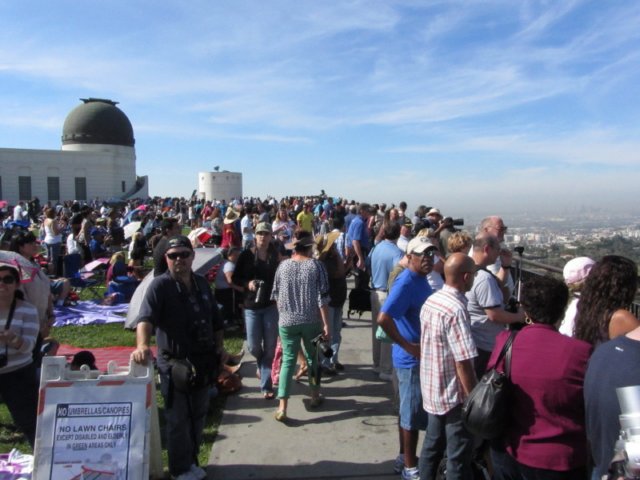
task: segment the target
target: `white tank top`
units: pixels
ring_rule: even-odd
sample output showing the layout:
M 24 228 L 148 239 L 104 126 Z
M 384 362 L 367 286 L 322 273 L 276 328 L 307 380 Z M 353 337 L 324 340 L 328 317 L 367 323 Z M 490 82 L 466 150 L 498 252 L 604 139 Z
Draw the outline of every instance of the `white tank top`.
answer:
M 52 227 L 52 223 L 47 223 L 44 227 L 45 231 L 45 235 L 44 242 L 48 244 L 52 244 L 61 243 L 62 239 L 62 234 L 54 235 Z

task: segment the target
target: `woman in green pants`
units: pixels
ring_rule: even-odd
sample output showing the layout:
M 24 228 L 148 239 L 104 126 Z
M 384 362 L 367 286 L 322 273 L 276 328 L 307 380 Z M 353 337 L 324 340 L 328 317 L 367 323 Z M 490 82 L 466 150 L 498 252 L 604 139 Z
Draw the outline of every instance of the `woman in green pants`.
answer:
M 294 234 L 294 241 L 290 244 L 293 248 L 292 258 L 282 262 L 276 272 L 272 295 L 272 299 L 276 300 L 279 313 L 279 330 L 283 352 L 283 359 L 278 392 L 279 406 L 275 417 L 279 422 L 287 419 L 286 413 L 292 377 L 296 362 L 296 358 L 302 341 L 305 348 L 309 370 L 309 382 L 311 389 L 311 407 L 318 407 L 324 398 L 320 395 L 319 375 L 315 374 L 320 367 L 317 361 L 316 347 L 311 340 L 322 334 L 325 340 L 329 340 L 328 314 L 329 288 L 326 270 L 320 262 L 312 258 L 314 242 L 313 236 L 309 232 L 299 231 Z

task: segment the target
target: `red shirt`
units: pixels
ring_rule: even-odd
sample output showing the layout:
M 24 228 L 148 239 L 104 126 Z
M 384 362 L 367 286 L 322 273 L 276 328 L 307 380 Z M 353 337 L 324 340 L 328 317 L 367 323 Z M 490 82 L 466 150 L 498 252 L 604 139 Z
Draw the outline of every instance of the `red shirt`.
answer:
M 583 387 L 585 373 L 592 348 L 588 343 L 559 334 L 551 325 L 533 324 L 524 327 L 516 336 L 512 348 L 511 380 L 514 386 L 507 430 L 504 439 L 507 450 L 518 462 L 531 467 L 560 471 L 566 471 L 586 465 L 587 449 Z M 493 368 L 497 357 L 510 333 L 505 331 L 499 334 L 487 368 Z

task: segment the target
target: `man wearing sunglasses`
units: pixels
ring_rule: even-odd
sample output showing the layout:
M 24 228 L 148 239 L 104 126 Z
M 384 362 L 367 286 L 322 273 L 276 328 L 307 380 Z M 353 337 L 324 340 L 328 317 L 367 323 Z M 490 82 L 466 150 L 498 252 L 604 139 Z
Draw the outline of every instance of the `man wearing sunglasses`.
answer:
M 433 267 L 433 257 L 437 250 L 428 237 L 416 237 L 409 242 L 406 253 L 408 262 L 408 266 L 395 280 L 377 318 L 377 322 L 393 341 L 392 359 L 398 383 L 399 397 L 399 428 L 404 454 L 404 467 L 401 475 L 403 480 L 415 480 L 419 478 L 416 453 L 419 431 L 426 429 L 427 415 L 423 408 L 420 381 L 420 344 L 421 326 L 419 317 L 422 306 L 432 292 L 426 277 Z
M 158 348 L 157 364 L 161 381 L 161 390 L 165 402 L 166 434 L 170 474 L 178 480 L 206 479 L 207 473 L 198 466 L 197 457 L 209 403 L 209 389 L 217 376 L 219 357 L 223 347 L 222 336 L 223 324 L 215 301 L 206 279 L 192 271 L 194 252 L 188 237 L 177 235 L 168 239 L 165 257 L 169 269 L 163 274 L 154 278 L 145 295 L 137 320 L 137 348 L 132 354 L 133 360 L 145 365 L 151 357 L 150 344 L 151 335 L 155 331 Z

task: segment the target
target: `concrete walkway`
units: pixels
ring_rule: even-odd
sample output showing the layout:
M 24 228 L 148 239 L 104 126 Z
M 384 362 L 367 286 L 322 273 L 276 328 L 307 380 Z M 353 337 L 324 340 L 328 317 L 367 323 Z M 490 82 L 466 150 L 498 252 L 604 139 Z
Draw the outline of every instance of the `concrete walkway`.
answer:
M 361 317 L 348 319 L 344 315 L 348 326 L 342 330 L 343 338 L 339 361 L 345 365 L 345 371 L 338 376 L 323 380 L 322 394 L 327 398 L 318 410 L 309 409 L 309 389 L 306 382 L 294 382 L 288 409 L 288 420 L 285 425 L 274 420 L 277 402 L 264 400 L 261 395 L 257 379 L 255 362 L 246 360 L 241 369 L 244 386 L 240 393 L 228 398 L 220 429 L 212 450 L 207 468 L 209 479 L 222 480 L 367 479 L 382 480 L 399 479 L 393 472 L 393 463 L 398 451 L 397 419 L 393 413 L 390 383 L 380 381 L 371 368 L 371 322 L 369 312 Z

